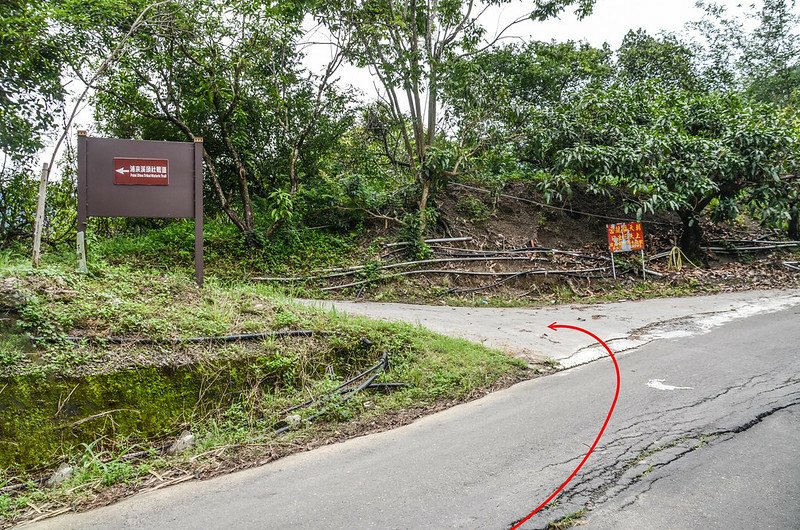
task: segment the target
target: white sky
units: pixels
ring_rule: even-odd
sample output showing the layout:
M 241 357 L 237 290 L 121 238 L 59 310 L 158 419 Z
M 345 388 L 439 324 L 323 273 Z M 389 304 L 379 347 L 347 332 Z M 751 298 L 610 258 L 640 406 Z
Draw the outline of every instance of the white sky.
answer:
M 653 34 L 663 31 L 680 32 L 687 22 L 698 20 L 703 13 L 694 6 L 696 0 L 597 0 L 593 14 L 580 22 L 571 12 L 564 13 L 560 18 L 541 22 L 527 22 L 514 27 L 508 34 L 527 40 L 582 40 L 598 47 L 607 41 L 615 50 L 629 30 L 641 28 Z M 489 35 L 493 35 L 497 30 L 526 12 L 526 2 L 521 1 L 487 11 L 481 20 Z M 367 97 L 374 97 L 374 81 L 368 71 L 346 66 L 339 71 L 339 78 L 363 91 Z M 73 132 L 79 129 L 92 130 L 91 108 L 84 108 L 78 116 L 73 127 Z M 310 52 L 309 63 L 324 62 L 328 53 L 324 49 Z M 742 2 L 738 0 L 717 0 L 722 4 L 737 11 Z M 42 161 L 48 161 L 54 146 L 49 146 L 42 152 Z
M 595 46 L 599 46 L 606 42 L 613 48 L 617 48 L 628 30 L 642 28 L 652 34 L 662 31 L 679 31 L 687 22 L 699 19 L 702 15 L 701 11 L 694 7 L 695 0 L 598 0 L 592 15 L 581 21 L 577 20 L 571 13 L 563 15 L 560 19 L 549 20 L 544 22 L 527 24 L 523 32 L 517 30 L 516 34 L 524 34 L 538 40 L 584 40 Z M 514 5 L 512 17 L 521 12 L 523 4 Z M 720 2 L 734 7 L 741 2 L 736 0 Z
M 641 28 L 653 34 L 663 31 L 679 33 L 689 21 L 699 20 L 703 12 L 695 7 L 695 0 L 597 0 L 593 14 L 579 21 L 569 9 L 560 18 L 539 22 L 528 21 L 515 26 L 505 34 L 512 38 L 501 42 L 517 40 L 566 41 L 585 41 L 597 47 L 607 43 L 614 49 L 618 48 L 628 30 Z M 481 17 L 481 22 L 487 30 L 487 37 L 495 35 L 497 31 L 512 21 L 525 15 L 530 9 L 528 2 L 518 1 L 507 5 L 490 9 Z M 339 77 L 364 92 L 368 98 L 374 95 L 374 78 L 365 70 L 345 65 L 339 72 Z M 329 54 L 322 50 L 310 51 L 309 64 L 325 62 Z M 722 4 L 734 9 L 739 4 L 739 0 L 720 0 Z

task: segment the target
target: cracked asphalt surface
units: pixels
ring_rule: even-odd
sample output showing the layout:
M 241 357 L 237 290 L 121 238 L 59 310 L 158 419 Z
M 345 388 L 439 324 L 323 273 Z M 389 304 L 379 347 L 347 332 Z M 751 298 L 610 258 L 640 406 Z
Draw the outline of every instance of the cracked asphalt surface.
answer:
M 305 301 L 309 305 L 380 319 L 404 321 L 424 326 L 442 334 L 465 338 L 507 351 L 526 360 L 535 361 L 550 358 L 557 360 L 565 367 L 572 367 L 604 357 L 606 352 L 590 338 L 580 333 L 554 334 L 545 328 L 554 321 L 591 326 L 603 332 L 604 339 L 618 351 L 642 346 L 651 341 L 673 336 L 702 333 L 729 321 L 800 305 L 800 290 L 775 290 L 771 291 L 750 291 L 691 297 L 665 298 L 586 305 L 576 304 L 536 308 L 506 308 L 431 306 L 393 303 L 337 301 L 333 302 Z
M 586 528 L 597 530 L 628 528 L 736 528 L 791 529 L 800 527 L 800 434 L 800 407 L 795 406 L 775 412 L 747 430 L 700 449 L 652 473 L 648 480 L 639 484 L 635 497 L 611 501 L 596 510 Z
M 37 528 L 484 528 L 506 529 L 529 512 L 567 477 L 594 439 L 613 396 L 614 378 L 611 361 L 603 359 L 514 387 L 422 419 L 409 426 L 296 455 L 257 468 L 201 482 L 194 482 L 135 497 L 105 508 L 42 522 Z M 623 387 L 616 412 L 600 445 L 555 505 L 539 513 L 524 528 L 544 528 L 551 522 L 587 507 L 584 518 L 589 528 L 800 528 L 800 307 L 781 311 L 744 318 L 696 336 L 657 340 L 619 356 Z M 668 391 L 647 387 L 649 380 L 691 389 Z M 603 322 L 582 323 L 603 337 Z

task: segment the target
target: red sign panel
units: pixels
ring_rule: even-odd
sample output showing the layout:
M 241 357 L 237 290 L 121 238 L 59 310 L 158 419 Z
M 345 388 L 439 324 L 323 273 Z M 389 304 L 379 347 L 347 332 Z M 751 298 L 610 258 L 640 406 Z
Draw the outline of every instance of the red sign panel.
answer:
M 114 158 L 114 185 L 121 185 L 148 186 L 167 186 L 169 183 L 169 161 L 165 159 L 121 158 Z
M 640 251 L 644 249 L 644 240 L 642 224 L 638 222 L 630 222 L 628 223 L 622 223 L 607 225 L 609 248 L 611 253 L 636 251 Z

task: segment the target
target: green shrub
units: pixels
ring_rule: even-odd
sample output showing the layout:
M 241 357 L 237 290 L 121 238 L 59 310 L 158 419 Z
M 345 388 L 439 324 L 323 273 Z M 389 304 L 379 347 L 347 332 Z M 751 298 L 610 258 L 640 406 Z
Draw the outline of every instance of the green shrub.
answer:
M 486 222 L 490 216 L 490 210 L 481 200 L 475 197 L 466 196 L 459 199 L 455 207 L 456 212 L 463 216 L 468 220 L 475 223 L 479 223 Z

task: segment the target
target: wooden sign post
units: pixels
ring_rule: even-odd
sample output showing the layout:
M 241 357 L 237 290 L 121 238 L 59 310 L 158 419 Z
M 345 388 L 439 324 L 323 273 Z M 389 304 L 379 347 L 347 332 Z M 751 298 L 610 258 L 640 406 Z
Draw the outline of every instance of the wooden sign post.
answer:
M 627 222 L 607 225 L 609 249 L 611 255 L 613 276 L 616 280 L 616 270 L 614 257 L 616 253 L 624 252 L 641 251 L 643 277 L 646 281 L 645 257 L 644 252 L 644 240 L 642 224 L 639 222 Z
M 202 286 L 204 281 L 203 258 L 203 149 L 202 138 L 196 138 L 194 142 L 139 141 L 88 137 L 85 131 L 78 131 L 78 225 L 77 242 L 79 271 L 86 272 L 86 221 L 90 217 L 177 218 L 193 218 L 195 222 L 195 271 L 197 286 Z

